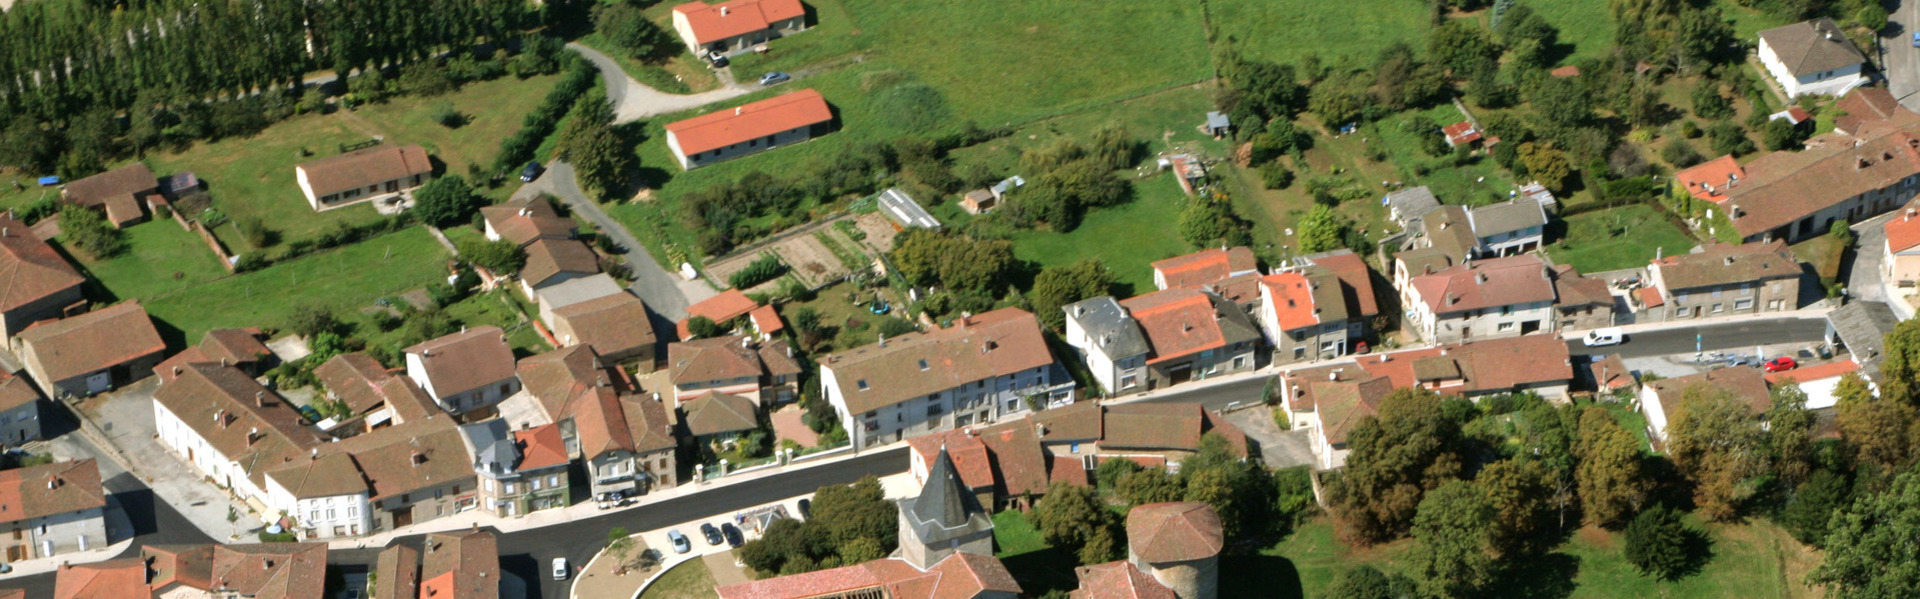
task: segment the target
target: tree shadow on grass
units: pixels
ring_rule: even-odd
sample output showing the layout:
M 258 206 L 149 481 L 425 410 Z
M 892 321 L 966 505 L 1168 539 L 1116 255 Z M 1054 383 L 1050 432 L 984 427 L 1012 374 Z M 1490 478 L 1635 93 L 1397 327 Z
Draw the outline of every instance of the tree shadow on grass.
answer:
M 1706 564 L 1712 561 L 1715 554 L 1712 541 L 1705 531 L 1694 526 L 1687 526 L 1684 531 L 1685 536 L 1683 543 L 1685 561 L 1668 576 L 1665 580 L 1677 580 L 1693 576 L 1700 573 Z
M 1053 590 L 1070 591 L 1077 589 L 1078 583 L 1074 570 L 1078 563 L 1076 556 L 1053 547 L 1041 550 L 1003 557 L 1002 562 L 1009 572 L 1020 585 L 1026 596 L 1037 597 Z
M 1222 556 L 1220 572 L 1233 574 L 1221 576 L 1219 582 L 1219 597 L 1257 597 L 1275 599 L 1302 599 L 1306 598 L 1297 567 L 1290 559 L 1279 556 L 1258 555 Z

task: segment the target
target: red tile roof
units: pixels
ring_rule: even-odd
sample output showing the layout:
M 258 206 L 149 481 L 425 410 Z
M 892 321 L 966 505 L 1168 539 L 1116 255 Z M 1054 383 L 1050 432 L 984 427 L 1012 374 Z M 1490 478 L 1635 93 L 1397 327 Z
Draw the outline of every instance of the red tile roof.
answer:
M 1049 484 L 1056 483 L 1062 483 L 1079 486 L 1087 486 L 1091 484 L 1086 468 L 1079 458 L 1071 456 L 1051 456 L 1052 463 L 1049 469 Z
M 513 432 L 513 436 L 522 456 L 518 469 L 525 470 L 544 468 L 568 463 L 569 459 L 558 423 Z
M 1120 303 L 1134 318 L 1145 333 L 1154 352 L 1154 357 L 1149 360 L 1150 364 L 1165 362 L 1209 350 L 1223 348 L 1226 344 L 1213 303 L 1204 293 L 1191 289 L 1171 288 L 1124 300 Z
M 1319 324 L 1320 320 L 1316 312 L 1311 291 L 1306 277 L 1298 272 L 1284 272 L 1261 277 L 1260 284 L 1264 291 L 1271 299 L 1275 319 L 1281 331 L 1292 330 Z
M 869 589 L 885 589 L 885 595 L 897 599 L 969 599 L 987 593 L 1018 595 L 1022 590 L 998 558 L 956 552 L 923 572 L 899 558 L 884 558 L 850 566 L 758 580 L 717 587 L 715 591 L 719 599 L 804 599 L 839 595 Z
M 125 599 L 151 596 L 147 583 L 147 569 L 144 561 L 138 558 L 125 558 L 101 562 L 75 565 L 63 563 L 57 572 L 53 599 Z
M 1636 381 L 1631 369 L 1626 366 L 1618 354 L 1610 354 L 1602 359 L 1591 362 L 1589 368 L 1596 384 L 1597 390 L 1604 392 L 1616 390 L 1633 386 Z
M 766 137 L 797 128 L 830 122 L 833 117 L 832 111 L 820 93 L 811 88 L 735 107 L 731 110 L 724 109 L 666 125 L 666 130 L 684 155 L 692 155 Z
M 717 324 L 723 324 L 750 313 L 759 305 L 738 289 L 729 289 L 712 297 L 689 306 L 687 318 L 681 320 L 678 324 L 679 338 L 684 340 L 692 337 L 688 324 L 693 317 L 705 317 Z
M 1904 213 L 1888 221 L 1884 226 L 1888 248 L 1889 252 L 1898 253 L 1903 252 L 1920 245 L 1920 211 L 1920 206 L 1909 204 Z
M 1128 561 L 1116 561 L 1077 568 L 1076 573 L 1080 587 L 1069 595 L 1070 599 L 1177 599 L 1176 594 L 1151 576 L 1141 571 Z
M 518 198 L 499 205 L 483 207 L 481 211 L 484 219 L 502 239 L 524 246 L 530 242 L 542 238 L 571 238 L 576 227 L 572 219 L 559 216 L 557 211 L 547 199 L 538 196 L 531 198 Z
M 1657 307 L 1664 304 L 1664 299 L 1657 287 L 1642 287 L 1635 291 L 1642 303 L 1647 307 Z
M 1468 121 L 1463 121 L 1443 127 L 1443 132 L 1450 144 L 1455 146 L 1469 143 L 1482 139 L 1482 134 Z
M 229 590 L 244 596 L 281 599 L 318 599 L 323 596 L 326 574 L 327 545 L 323 543 L 258 543 L 246 544 L 215 545 L 212 576 L 216 588 Z
M 1150 265 L 1164 280 L 1166 289 L 1183 288 L 1196 289 L 1203 285 L 1224 279 L 1238 272 L 1252 271 L 1257 269 L 1256 259 L 1249 248 L 1240 246 L 1226 249 L 1215 248 L 1154 262 Z
M 1780 385 L 1790 382 L 1808 382 L 1838 377 L 1848 373 L 1861 371 L 1860 365 L 1851 359 L 1847 359 L 1818 365 L 1800 367 L 1792 370 L 1765 374 L 1764 378 L 1769 385 Z
M 804 8 L 800 0 L 735 0 L 711 5 L 699 2 L 691 2 L 673 7 L 673 11 L 685 17 L 694 37 L 693 44 L 702 44 L 771 28 L 775 22 L 804 16 Z
M 417 344 L 403 350 L 409 354 L 419 354 L 424 374 L 438 398 L 452 396 L 513 378 L 516 373 L 516 363 L 505 334 L 499 327 L 487 325 L 477 327 Z
M 1745 171 L 1732 155 L 1726 155 L 1683 170 L 1675 174 L 1675 178 L 1687 192 L 1697 198 L 1717 203 L 1725 202 L 1729 197 L 1730 185 L 1737 186 L 1738 180 L 1746 177 Z
M 1463 263 L 1431 274 L 1413 277 L 1409 283 L 1419 294 L 1419 298 L 1434 314 L 1441 314 L 1477 310 L 1500 306 L 1552 301 L 1555 297 L 1553 285 L 1548 277 L 1545 263 L 1532 253 L 1515 256 Z
M 1356 361 L 1369 375 L 1389 377 L 1395 390 L 1416 385 L 1415 364 L 1431 358 L 1449 358 L 1462 381 L 1458 386 L 1442 387 L 1439 392 L 1446 394 L 1509 389 L 1519 386 L 1571 380 L 1572 376 L 1569 353 L 1563 340 L 1554 335 L 1530 335 L 1515 338 L 1497 339 L 1356 357 Z
M 1359 255 L 1349 251 L 1343 250 L 1312 258 L 1315 264 L 1333 272 L 1350 290 L 1349 298 L 1350 304 L 1348 314 L 1363 317 L 1371 317 L 1380 313 L 1373 286 L 1372 270 Z
M 0 471 L 0 523 L 15 522 L 103 507 L 105 503 L 99 470 L 94 460 L 86 459 L 53 463 L 4 471 Z
M 1897 185 L 1903 180 L 1920 172 L 1920 137 L 1916 137 L 1916 128 L 1875 130 L 1860 138 L 1832 133 L 1809 140 L 1804 151 L 1769 152 L 1745 166 L 1750 175 L 1730 191 L 1729 205 L 1741 208 L 1733 219 L 1738 234 L 1744 237 L 1753 236 L 1791 224 L 1803 218 L 1861 195 Z
M 970 429 L 956 429 L 909 439 L 912 455 L 921 461 L 921 466 L 930 470 L 941 448 L 945 448 L 954 467 L 967 487 L 978 489 L 995 487 L 997 482 L 988 448 Z
M 1127 516 L 1126 529 L 1130 552 L 1149 564 L 1188 561 L 1217 556 L 1223 547 L 1224 539 L 1222 525 L 1216 511 L 1208 504 L 1197 502 L 1170 502 L 1147 504 L 1134 507 Z
M 1580 75 L 1581 71 L 1578 66 L 1571 65 L 1559 67 L 1551 70 L 1550 74 L 1555 77 L 1576 77 Z
M 763 335 L 774 335 L 783 330 L 785 325 L 777 311 L 772 305 L 757 307 L 749 313 L 754 327 Z
M 80 285 L 85 279 L 48 244 L 33 234 L 27 225 L 15 219 L 9 214 L 0 215 L 0 311 L 10 311 L 51 295 Z
M 422 584 L 421 595 L 422 599 L 494 599 L 499 597 L 500 581 L 499 552 L 495 536 L 488 532 L 472 530 L 430 534 L 425 541 L 429 550 L 423 553 L 421 576 L 426 579 Z
M 1760 369 L 1747 367 L 1726 367 L 1692 375 L 1660 380 L 1647 383 L 1655 392 L 1655 400 L 1661 402 L 1670 423 L 1676 416 L 1678 408 L 1687 390 L 1696 385 L 1729 392 L 1735 400 L 1744 403 L 1756 413 L 1764 412 L 1771 407 L 1771 397 L 1765 377 Z
M 1861 87 L 1854 89 L 1836 103 L 1839 114 L 1834 119 L 1835 131 L 1850 134 L 1859 134 L 1868 125 L 1894 119 L 1911 120 L 1917 115 L 1901 106 L 1887 89 L 1876 87 Z
M 40 363 L 49 384 L 131 362 L 164 351 L 165 345 L 143 307 L 136 301 L 130 301 L 81 315 L 58 320 L 40 322 L 18 334 L 18 341 L 31 348 L 32 355 Z
M 86 206 L 100 206 L 110 201 L 124 199 L 129 200 L 158 190 L 158 180 L 146 165 L 139 162 L 73 181 L 67 184 L 62 193 L 64 198 L 74 203 Z

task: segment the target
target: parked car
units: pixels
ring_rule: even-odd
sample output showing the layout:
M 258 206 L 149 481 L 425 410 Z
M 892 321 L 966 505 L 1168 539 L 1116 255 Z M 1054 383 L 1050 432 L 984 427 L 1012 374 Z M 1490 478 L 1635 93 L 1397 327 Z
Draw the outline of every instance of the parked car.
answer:
M 1913 35 L 1913 40 L 1912 44 L 1916 47 L 1920 47 L 1920 32 L 1915 32 Z
M 1621 343 L 1625 340 L 1625 335 L 1621 328 L 1603 328 L 1590 331 L 1584 338 L 1584 342 L 1587 347 L 1597 347 L 1615 345 Z
M 555 557 L 552 562 L 552 575 L 554 580 L 566 580 L 570 574 L 570 569 L 568 561 L 565 557 Z
M 689 539 L 675 528 L 674 530 L 668 530 L 667 536 L 676 553 L 685 554 L 691 550 L 691 545 Z
M 775 85 L 789 81 L 791 78 L 787 73 L 775 71 L 763 74 L 758 81 L 761 86 L 770 86 Z
M 725 68 L 729 66 L 730 61 L 726 55 L 718 51 L 710 51 L 707 56 L 708 59 L 714 68 Z
M 530 161 L 525 165 L 519 179 L 524 182 L 531 182 L 538 178 L 544 171 L 544 167 L 537 161 Z
M 709 545 L 717 545 L 724 541 L 720 530 L 710 523 L 704 523 L 700 525 L 700 530 Z
M 1760 365 L 1760 360 L 1754 356 L 1740 355 L 1737 355 L 1726 358 L 1726 367 L 1751 366 L 1756 366 Z
M 1797 367 L 1797 362 L 1794 358 L 1787 356 L 1781 356 L 1765 363 L 1762 369 L 1769 373 L 1789 371 Z
M 615 491 L 603 492 L 596 497 L 597 504 L 597 508 L 603 510 L 627 506 L 636 503 L 637 500 L 633 498 L 630 490 Z
M 798 500 L 797 505 L 799 513 L 803 519 L 811 519 L 811 515 L 810 511 L 811 507 L 811 502 L 809 498 L 803 498 Z
M 725 536 L 726 541 L 730 547 L 739 548 L 744 544 L 744 540 L 742 531 L 731 523 L 724 523 L 721 528 Z

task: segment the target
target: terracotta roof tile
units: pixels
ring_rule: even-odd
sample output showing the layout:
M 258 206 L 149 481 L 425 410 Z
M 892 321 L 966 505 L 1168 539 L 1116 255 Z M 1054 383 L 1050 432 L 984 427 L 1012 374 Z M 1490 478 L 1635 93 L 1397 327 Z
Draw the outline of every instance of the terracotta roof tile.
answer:
M 1631 369 L 1626 366 L 1618 354 L 1610 354 L 1601 359 L 1592 361 L 1589 365 L 1590 374 L 1595 382 L 1597 390 L 1603 392 L 1609 392 L 1634 386 L 1637 382 Z
M 835 380 L 850 412 L 862 413 L 968 383 L 1045 367 L 1054 362 L 1034 315 L 1018 308 L 1004 308 L 956 320 L 952 326 L 887 339 L 884 345 L 875 344 L 849 350 L 821 359 L 822 368 L 836 372 Z
M 729 289 L 692 305 L 687 309 L 688 317 L 678 323 L 679 338 L 684 340 L 692 337 L 687 323 L 694 317 L 705 317 L 717 324 L 723 324 L 750 313 L 758 304 L 737 289 Z
M 761 344 L 757 351 L 767 375 L 780 376 L 796 375 L 803 372 L 801 365 L 795 357 L 791 347 L 787 341 L 778 339 Z
M 442 397 L 455 395 L 513 378 L 516 374 L 516 363 L 504 332 L 498 327 L 489 325 L 471 328 L 459 333 L 444 336 L 405 348 L 407 354 L 421 354 L 425 378 L 432 385 L 432 392 Z
M 654 345 L 657 340 L 645 307 L 641 300 L 629 293 L 619 293 L 554 309 L 555 318 L 564 319 L 576 337 L 574 343 L 593 346 L 594 352 L 603 355 L 614 355 Z
M 1601 305 L 1611 306 L 1614 300 L 1606 282 L 1602 280 L 1586 277 L 1570 266 L 1556 266 L 1553 282 L 1556 296 L 1556 305 L 1566 307 L 1574 306 Z
M 550 278 L 563 274 L 592 274 L 600 272 L 598 255 L 590 248 L 579 240 L 542 238 L 534 241 L 525 247 L 526 260 L 519 273 L 520 278 L 536 287 L 544 286 Z
M 407 179 L 416 175 L 430 175 L 433 170 L 428 152 L 419 145 L 387 145 L 383 144 L 298 164 L 296 170 L 304 173 L 309 187 L 317 198 L 389 181 Z
M 674 432 L 674 420 L 662 401 L 632 395 L 620 396 L 620 401 L 628 428 L 627 433 L 632 442 L 634 451 L 642 453 L 672 449 L 677 444 Z
M 145 545 L 140 548 L 141 559 L 146 561 L 150 572 L 147 586 L 157 592 L 162 592 L 173 585 L 202 590 L 211 589 L 211 576 L 213 544 L 193 545 Z
M 1340 250 L 1333 252 L 1309 256 L 1313 263 L 1334 273 L 1346 287 L 1349 306 L 1348 314 L 1369 318 L 1379 314 L 1379 306 L 1374 292 L 1372 270 L 1360 256 L 1349 250 Z
M 198 349 L 211 361 L 225 360 L 230 364 L 240 364 L 256 362 L 273 354 L 260 339 L 260 331 L 256 329 L 223 328 L 210 330 L 204 335 Z
M 1283 331 L 1319 325 L 1320 321 L 1307 277 L 1298 272 L 1291 271 L 1268 275 L 1260 279 L 1260 286 L 1266 299 L 1262 309 L 1271 306 L 1274 320 Z
M 1079 581 L 1079 587 L 1069 595 L 1070 599 L 1177 599 L 1174 592 L 1127 561 L 1116 561 L 1076 568 L 1076 575 Z
M 76 287 L 85 279 L 48 244 L 31 233 L 27 225 L 13 218 L 10 214 L 0 215 L 0 311 L 10 311 L 51 295 Z
M 758 427 L 757 410 L 753 401 L 740 396 L 724 394 L 717 391 L 709 391 L 685 403 L 681 407 L 686 412 L 685 420 L 689 432 L 696 437 L 754 430 Z
M 771 28 L 773 23 L 805 15 L 800 0 L 734 0 L 710 5 L 700 2 L 690 2 L 675 6 L 674 12 L 685 15 L 694 37 L 693 44 L 703 44 Z
M 320 599 L 324 593 L 326 573 L 327 544 L 323 543 L 259 543 L 219 545 L 214 546 L 212 579 L 216 588 L 230 590 L 241 595 L 267 599 Z
M 430 594 L 424 584 L 422 597 L 433 599 L 493 599 L 499 597 L 500 581 L 499 553 L 495 536 L 482 530 L 428 534 L 424 542 L 427 548 L 422 559 L 421 576 L 436 585 L 435 592 Z
M 675 384 L 703 383 L 744 378 L 758 379 L 765 372 L 756 348 L 750 347 L 751 340 L 743 336 L 736 335 L 673 343 L 668 345 L 668 369 Z
M 1049 484 L 1056 483 L 1061 483 L 1078 486 L 1089 486 L 1091 482 L 1087 471 L 1081 460 L 1076 457 L 1068 456 L 1052 456 L 1049 471 Z
M 785 325 L 776 309 L 770 305 L 757 307 L 748 314 L 755 328 L 760 334 L 769 336 L 774 335 L 784 329 Z
M 0 522 L 14 522 L 104 507 L 105 503 L 100 474 L 96 463 L 92 458 L 0 471 Z
M 1197 404 L 1159 403 L 1130 403 L 1105 406 L 1104 436 L 1100 444 L 1104 448 L 1154 450 L 1196 450 L 1205 431 L 1203 409 Z
M 112 199 L 123 197 L 130 198 L 156 192 L 159 187 L 158 179 L 146 165 L 138 162 L 70 182 L 63 189 L 63 197 L 73 203 L 88 206 L 100 206 Z
M 1103 409 L 1096 401 L 1082 401 L 1065 406 L 1046 409 L 1032 415 L 1032 421 L 1042 429 L 1042 440 L 1049 442 L 1074 441 L 1093 441 L 1103 437 L 1104 414 Z
M 1766 379 L 1760 369 L 1748 367 L 1726 367 L 1686 376 L 1654 381 L 1645 384 L 1656 392 L 1656 400 L 1660 401 L 1670 421 L 1677 414 L 1676 410 L 1686 391 L 1693 386 L 1702 386 L 1731 393 L 1734 399 L 1747 405 L 1757 413 L 1763 412 L 1771 407 L 1771 397 Z
M 566 239 L 573 237 L 577 227 L 572 219 L 560 216 L 550 202 L 546 198 L 537 197 L 512 199 L 505 203 L 481 208 L 481 212 L 485 220 L 502 239 L 523 246 L 537 239 L 544 238 Z
M 1909 205 L 1904 212 L 1885 223 L 1884 228 L 1887 246 L 1887 250 L 1896 254 L 1910 250 L 1920 245 L 1920 214 L 1916 214 L 1918 206 L 1914 205 Z
M 147 567 L 140 558 L 124 558 L 99 562 L 74 565 L 62 563 L 57 572 L 53 595 L 54 599 L 123 599 L 150 596 L 147 586 Z
M 1153 349 L 1154 356 L 1149 360 L 1149 364 L 1165 362 L 1209 350 L 1224 348 L 1228 343 L 1219 324 L 1220 314 L 1210 297 L 1203 292 L 1181 288 L 1171 288 L 1124 300 L 1119 302 L 1139 324 Z
M 1167 289 L 1181 288 L 1196 289 L 1203 285 L 1224 279 L 1237 273 L 1257 270 L 1256 259 L 1249 248 L 1242 246 L 1224 249 L 1216 248 L 1154 262 L 1150 265 L 1165 281 Z
M 1034 426 L 1028 417 L 1007 421 L 976 432 L 978 438 L 988 448 L 1000 494 L 1008 496 L 1037 496 L 1045 493 L 1048 485 L 1050 460 L 1042 448 L 1034 431 Z
M 37 358 L 50 382 L 60 381 L 134 361 L 164 351 L 165 345 L 143 307 L 136 301 L 129 301 L 82 315 L 38 323 L 17 334 L 18 341 L 30 349 L 32 358 Z
M 380 598 L 415 599 L 420 585 L 420 554 L 415 548 L 397 544 L 381 551 L 377 556 L 372 584 L 374 588 L 370 589 L 370 596 Z
M 723 108 L 707 114 L 668 124 L 664 127 L 683 154 L 692 155 L 778 134 L 792 129 L 831 122 L 833 118 L 832 110 L 819 92 L 811 88 L 794 92 L 738 106 L 730 110 Z
M 515 369 L 525 391 L 538 400 L 549 418 L 556 421 L 563 418 L 569 402 L 579 395 L 601 384 L 605 378 L 600 368 L 600 364 L 591 347 L 582 345 L 554 350 L 521 359 Z
M 0 373 L 0 412 L 8 411 L 24 405 L 37 402 L 43 397 L 26 377 L 15 374 Z
M 1675 178 L 1687 192 L 1697 198 L 1718 203 L 1725 202 L 1729 197 L 1728 192 L 1740 179 L 1745 177 L 1745 171 L 1732 155 L 1726 155 L 1680 171 L 1675 174 Z
M 1748 163 L 1745 168 L 1749 175 L 1727 192 L 1731 197 L 1726 204 L 1737 207 L 1733 220 L 1739 236 L 1750 237 L 1791 224 L 1809 215 L 1862 194 L 1890 187 L 1920 172 L 1920 139 L 1910 127 L 1873 129 L 1858 137 L 1835 134 L 1823 135 L 1808 141 L 1804 151 L 1785 151 L 1766 154 Z
M 1764 378 L 1769 385 L 1782 385 L 1788 382 L 1798 382 L 1802 383 L 1838 377 L 1848 373 L 1858 373 L 1861 369 L 1859 364 L 1849 359 L 1810 366 L 1804 366 L 1791 370 L 1765 374 Z
M 289 464 L 295 457 L 306 458 L 310 450 L 325 444 L 318 434 L 300 424 L 302 417 L 291 404 L 240 370 L 203 362 L 186 367 L 180 377 L 159 387 L 152 399 L 182 421 L 221 455 L 238 464 L 247 478 L 263 488 L 267 471 Z
M 1720 243 L 1707 245 L 1699 252 L 1665 256 L 1652 262 L 1653 277 L 1665 296 L 1692 288 L 1755 282 L 1773 279 L 1798 277 L 1801 273 L 1798 262 L 1781 242 L 1736 245 Z
M 1146 562 L 1153 564 L 1187 561 L 1217 556 L 1222 549 L 1224 540 L 1221 522 L 1215 510 L 1203 502 L 1171 502 L 1140 505 L 1133 508 L 1127 516 L 1126 528 L 1130 552 Z
M 1918 115 L 1900 105 L 1887 89 L 1876 87 L 1858 87 L 1851 91 L 1837 102 L 1835 106 L 1839 113 L 1834 119 L 1835 131 L 1858 136 L 1866 125 L 1897 119 L 1910 120 Z
M 971 489 L 993 488 L 997 486 L 998 480 L 995 476 L 988 447 L 982 440 L 965 429 L 955 429 L 908 439 L 913 452 L 924 468 L 931 469 L 940 450 L 945 449 L 955 470 L 960 476 L 963 483 Z
M 1861 64 L 1867 60 L 1834 21 L 1825 17 L 1765 30 L 1758 33 L 1760 40 L 1768 45 L 1782 65 L 1793 75 L 1801 77 Z
M 1554 289 L 1548 277 L 1545 262 L 1530 253 L 1516 256 L 1476 261 L 1455 266 L 1432 274 L 1415 276 L 1408 283 L 1418 292 L 1419 298 L 1434 314 L 1442 314 L 1478 310 L 1501 306 L 1539 302 L 1551 302 L 1554 298 Z

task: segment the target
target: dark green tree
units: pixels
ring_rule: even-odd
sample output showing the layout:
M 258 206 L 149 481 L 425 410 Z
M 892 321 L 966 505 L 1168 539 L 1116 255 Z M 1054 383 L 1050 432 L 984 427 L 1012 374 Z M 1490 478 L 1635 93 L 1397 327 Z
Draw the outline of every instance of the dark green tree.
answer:
M 1045 267 L 1035 278 L 1032 289 L 1027 295 L 1039 320 L 1056 330 L 1064 325 L 1064 306 L 1083 300 L 1108 294 L 1115 281 L 1113 274 L 1098 258 L 1087 258 L 1069 265 Z
M 1405 534 L 1426 491 L 1458 476 L 1462 466 L 1458 445 L 1460 436 L 1459 423 L 1443 414 L 1440 397 L 1429 391 L 1413 388 L 1397 390 L 1381 400 L 1376 416 L 1365 417 L 1348 434 L 1349 453 L 1343 477 L 1329 488 L 1331 508 L 1344 523 L 1346 533 L 1358 542 L 1371 543 L 1390 540 Z
M 641 6 L 629 0 L 600 4 L 595 7 L 594 19 L 596 32 L 618 47 L 628 52 L 630 56 L 637 58 L 657 57 L 677 50 L 678 44 L 675 38 L 645 15 Z
M 1689 547 L 1691 534 L 1681 520 L 1680 513 L 1663 505 L 1659 505 L 1639 513 L 1626 528 L 1623 552 L 1625 559 L 1645 574 L 1667 580 L 1676 579 L 1689 565 L 1692 560 Z
M 413 192 L 414 202 L 413 215 L 421 221 L 437 227 L 451 227 L 470 222 L 482 204 L 482 200 L 462 176 L 454 174 L 447 174 L 429 182 Z
M 1450 480 L 1427 493 L 1420 503 L 1410 532 L 1419 543 L 1412 560 L 1424 595 L 1440 599 L 1450 599 L 1474 596 L 1492 582 L 1497 571 L 1492 543 L 1496 530 L 1496 511 L 1482 487 L 1466 481 Z

